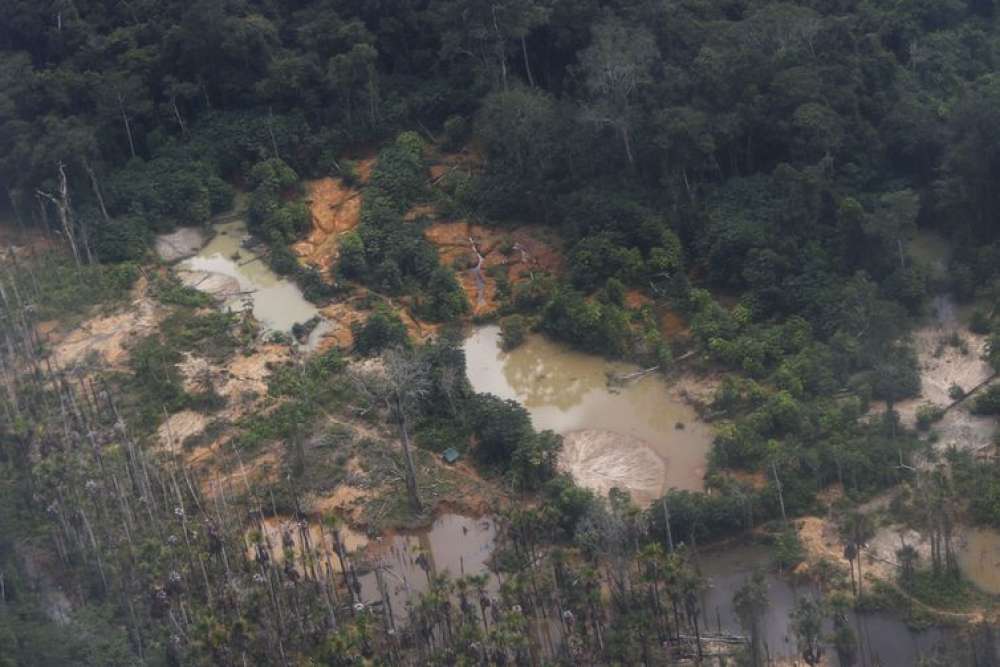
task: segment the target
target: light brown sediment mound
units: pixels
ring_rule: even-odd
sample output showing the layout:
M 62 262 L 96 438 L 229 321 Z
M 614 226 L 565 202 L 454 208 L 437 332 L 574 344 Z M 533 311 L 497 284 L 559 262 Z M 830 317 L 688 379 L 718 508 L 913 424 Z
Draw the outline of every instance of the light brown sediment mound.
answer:
M 124 310 L 113 314 L 98 316 L 85 321 L 57 342 L 52 349 L 52 363 L 59 368 L 75 367 L 82 364 L 92 355 L 96 355 L 99 361 L 111 368 L 121 368 L 128 359 L 128 346 L 139 338 L 153 333 L 164 313 L 163 309 L 153 300 L 145 296 L 145 279 L 141 279 L 134 292 L 137 296 Z
M 167 262 L 172 262 L 195 255 L 205 243 L 205 235 L 202 229 L 197 227 L 180 227 L 172 233 L 160 235 L 155 240 L 155 251 L 161 259 Z
M 178 366 L 183 377 L 183 385 L 186 391 L 193 392 L 203 391 L 208 386 L 227 399 L 226 404 L 217 417 L 231 421 L 235 421 L 252 410 L 260 398 L 264 397 L 268 391 L 267 380 L 271 373 L 271 368 L 288 360 L 290 353 L 287 346 L 273 344 L 259 346 L 249 355 L 237 353 L 224 364 L 216 365 L 204 358 L 188 353 Z
M 376 157 L 373 155 L 368 155 L 368 156 L 361 158 L 355 160 L 353 164 L 355 173 L 359 181 L 363 184 L 367 184 L 370 179 L 373 169 L 377 161 Z
M 921 377 L 921 393 L 918 397 L 897 403 L 895 407 L 903 424 L 911 428 L 915 426 L 917 409 L 922 405 L 930 404 L 940 407 L 947 407 L 953 403 L 948 390 L 955 384 L 967 392 L 993 377 L 993 370 L 983 357 L 986 350 L 987 337 L 970 332 L 961 322 L 949 297 L 937 297 L 936 302 L 936 320 L 914 331 L 913 342 L 917 354 Z M 968 407 L 973 398 L 969 399 L 949 410 L 942 420 L 931 426 L 938 435 L 937 448 L 944 449 L 953 446 L 974 451 L 985 451 L 991 448 L 993 435 L 996 430 L 995 420 L 969 414 Z M 884 403 L 880 403 L 872 409 L 876 412 L 885 411 Z
M 431 204 L 424 203 L 413 206 L 404 216 L 404 222 L 413 222 L 421 218 L 432 218 L 436 217 L 437 213 L 436 207 Z
M 371 311 L 359 309 L 353 299 L 350 299 L 328 305 L 321 309 L 322 316 L 332 323 L 333 327 L 320 343 L 319 350 L 328 349 L 332 346 L 336 346 L 349 349 L 353 344 L 353 326 L 366 320 Z
M 182 270 L 175 273 L 183 285 L 196 289 L 207 294 L 220 301 L 225 301 L 241 294 L 241 286 L 237 279 L 223 274 L 203 271 L 194 271 Z
M 889 582 L 894 582 L 898 571 L 896 552 L 904 543 L 915 548 L 924 564 L 930 562 L 930 544 L 921 533 L 898 524 L 892 524 L 878 527 L 875 533 L 861 551 L 862 569 L 866 579 L 873 578 Z M 832 521 L 818 517 L 806 517 L 795 520 L 800 540 L 804 548 L 808 564 L 813 564 L 822 559 L 844 566 L 848 564 L 844 557 L 844 543 L 841 538 L 837 527 Z
M 311 513 L 322 516 L 333 515 L 352 521 L 358 520 L 363 514 L 363 504 L 374 495 L 376 491 L 344 483 L 337 486 L 331 494 L 306 500 L 306 506 Z
M 942 407 L 952 404 L 949 389 L 956 384 L 966 392 L 986 381 L 993 375 L 992 367 L 983 359 L 988 338 L 971 332 L 963 325 L 956 306 L 948 295 L 943 295 L 934 299 L 934 319 L 914 332 L 913 339 L 921 375 L 921 395 L 917 398 L 901 402 L 895 406 L 903 423 L 909 426 L 914 425 L 916 410 L 921 404 L 929 403 Z
M 634 501 L 642 507 L 662 493 L 666 477 L 666 464 L 645 442 L 631 436 L 603 430 L 582 430 L 565 434 L 558 462 L 560 469 L 571 474 L 579 484 L 604 496 L 614 487 L 630 491 Z
M 207 424 L 207 419 L 205 415 L 191 410 L 183 410 L 172 415 L 161 424 L 157 432 L 158 439 L 162 446 L 171 451 L 179 451 L 184 441 L 189 437 L 203 432 Z

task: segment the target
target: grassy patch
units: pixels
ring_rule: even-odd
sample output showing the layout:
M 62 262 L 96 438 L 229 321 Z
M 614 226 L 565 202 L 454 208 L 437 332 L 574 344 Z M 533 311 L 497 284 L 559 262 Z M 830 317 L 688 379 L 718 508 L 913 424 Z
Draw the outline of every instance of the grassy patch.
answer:
M 968 582 L 956 574 L 936 574 L 931 570 L 921 570 L 914 573 L 913 580 L 906 589 L 914 598 L 927 605 L 936 609 L 956 611 L 967 609 L 975 603 L 979 595 L 975 588 Z
M 31 278 L 26 274 L 19 283 L 23 294 L 27 285 L 37 286 L 38 294 L 35 302 L 37 317 L 42 321 L 54 319 L 64 321 L 83 314 L 92 306 L 118 302 L 127 296 L 139 275 L 139 268 L 134 264 L 130 263 L 76 267 L 70 258 L 59 253 L 50 253 L 38 259 L 31 271 Z
M 179 352 L 196 351 L 199 355 L 218 361 L 226 358 L 236 349 L 238 342 L 232 333 L 238 315 L 232 313 L 214 312 L 199 314 L 190 309 L 181 309 L 163 321 L 160 330 L 167 346 Z
M 198 308 L 212 306 L 214 302 L 211 296 L 192 287 L 184 285 L 173 275 L 166 277 L 154 277 L 151 293 L 162 303 L 168 305 L 175 305 Z

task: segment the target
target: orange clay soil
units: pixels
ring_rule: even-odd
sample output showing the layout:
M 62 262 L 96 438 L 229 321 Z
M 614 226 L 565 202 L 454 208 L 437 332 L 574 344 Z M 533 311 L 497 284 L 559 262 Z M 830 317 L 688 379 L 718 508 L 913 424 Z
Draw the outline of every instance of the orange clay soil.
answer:
M 490 275 L 490 269 L 497 266 L 505 266 L 511 285 L 520 282 L 537 273 L 561 273 L 564 265 L 561 253 L 546 239 L 544 230 L 536 226 L 527 225 L 508 230 L 490 228 L 464 221 L 436 222 L 425 230 L 425 236 L 438 250 L 440 263 L 453 267 L 472 307 L 472 315 L 480 315 L 494 311 L 498 307 L 496 279 Z M 476 249 L 483 258 L 482 271 L 482 297 L 474 268 L 477 263 Z M 510 247 L 509 255 L 501 252 L 501 245 Z
M 307 238 L 294 244 L 291 248 L 303 264 L 316 268 L 322 272 L 329 272 L 338 257 L 339 237 L 359 225 L 362 200 L 360 188 L 348 186 L 341 178 L 327 177 L 306 182 L 306 198 L 309 203 L 312 222 L 312 228 Z M 357 161 L 356 168 L 361 183 L 367 182 L 375 159 L 370 157 Z

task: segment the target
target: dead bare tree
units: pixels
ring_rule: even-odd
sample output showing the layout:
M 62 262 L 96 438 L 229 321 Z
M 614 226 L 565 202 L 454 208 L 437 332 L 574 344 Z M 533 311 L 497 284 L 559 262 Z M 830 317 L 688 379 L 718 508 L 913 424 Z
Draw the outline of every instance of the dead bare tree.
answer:
M 58 163 L 59 181 L 59 191 L 57 196 L 37 188 L 36 194 L 50 201 L 56 207 L 63 230 L 72 251 L 77 266 L 81 266 L 81 258 L 77 243 L 77 236 L 73 212 L 70 199 L 65 163 L 61 161 Z
M 411 506 L 415 512 L 423 512 L 423 506 L 419 493 L 416 468 L 412 451 L 413 447 L 410 436 L 410 421 L 417 409 L 422 398 L 426 396 L 430 388 L 429 370 L 426 361 L 411 352 L 395 348 L 384 355 L 384 366 L 381 372 L 355 375 L 355 384 L 368 396 L 384 406 L 391 419 L 395 422 L 399 433 L 406 465 L 406 485 Z

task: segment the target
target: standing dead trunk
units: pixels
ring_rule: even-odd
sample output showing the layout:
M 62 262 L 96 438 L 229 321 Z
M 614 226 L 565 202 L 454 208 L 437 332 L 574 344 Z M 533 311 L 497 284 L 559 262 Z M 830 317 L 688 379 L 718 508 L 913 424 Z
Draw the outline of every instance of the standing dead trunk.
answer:
M 58 212 L 61 225 L 74 257 L 77 266 L 81 266 L 81 259 L 76 236 L 76 232 L 71 204 L 65 167 L 64 163 L 60 161 L 58 165 L 59 179 L 59 197 L 36 188 L 36 194 L 52 202 Z
M 634 156 L 632 150 L 630 137 L 627 125 L 623 123 L 620 126 L 620 132 L 622 137 L 627 159 L 630 167 L 634 169 L 635 163 Z
M 771 466 L 778 495 L 780 507 L 782 515 L 783 523 L 787 526 L 787 518 L 785 506 L 783 498 L 783 491 L 781 483 L 777 473 L 776 464 L 772 462 Z
M 188 131 L 187 126 L 180 111 L 176 100 L 176 96 L 171 96 L 170 103 L 174 116 L 180 128 L 181 132 L 184 137 L 188 137 Z
M 499 27 L 499 23 L 497 17 L 497 6 L 495 3 L 492 7 L 493 24 L 496 35 L 496 46 L 495 44 L 496 55 L 500 65 L 501 73 L 501 84 L 504 91 L 508 90 L 507 66 L 506 61 L 505 44 L 504 39 Z
M 110 223 L 111 219 L 107 209 L 99 183 L 95 172 L 89 161 L 85 159 L 83 163 L 90 179 L 92 190 L 98 202 L 103 218 L 106 222 Z
M 120 112 L 127 136 L 132 159 L 133 158 L 137 157 L 133 134 L 129 117 L 126 110 L 125 105 L 126 97 L 120 93 L 117 98 Z
M 272 145 L 273 153 L 275 158 L 280 158 L 277 144 L 275 134 L 273 130 L 273 109 L 269 106 L 268 113 L 268 119 L 267 126 L 270 139 Z
M 526 40 L 523 34 L 520 39 L 522 50 L 522 54 L 525 68 L 529 83 L 531 87 L 535 86 L 526 46 Z
M 416 476 L 416 468 L 413 458 L 411 441 L 409 436 L 405 411 L 397 394 L 395 405 L 395 410 L 400 433 L 407 470 L 406 481 L 408 494 L 413 510 L 418 513 L 423 512 L 423 505 L 419 493 Z
M 666 495 L 664 495 L 661 501 L 664 517 L 666 532 L 668 551 L 671 554 L 674 550 L 674 544 L 672 535 L 670 515 Z

